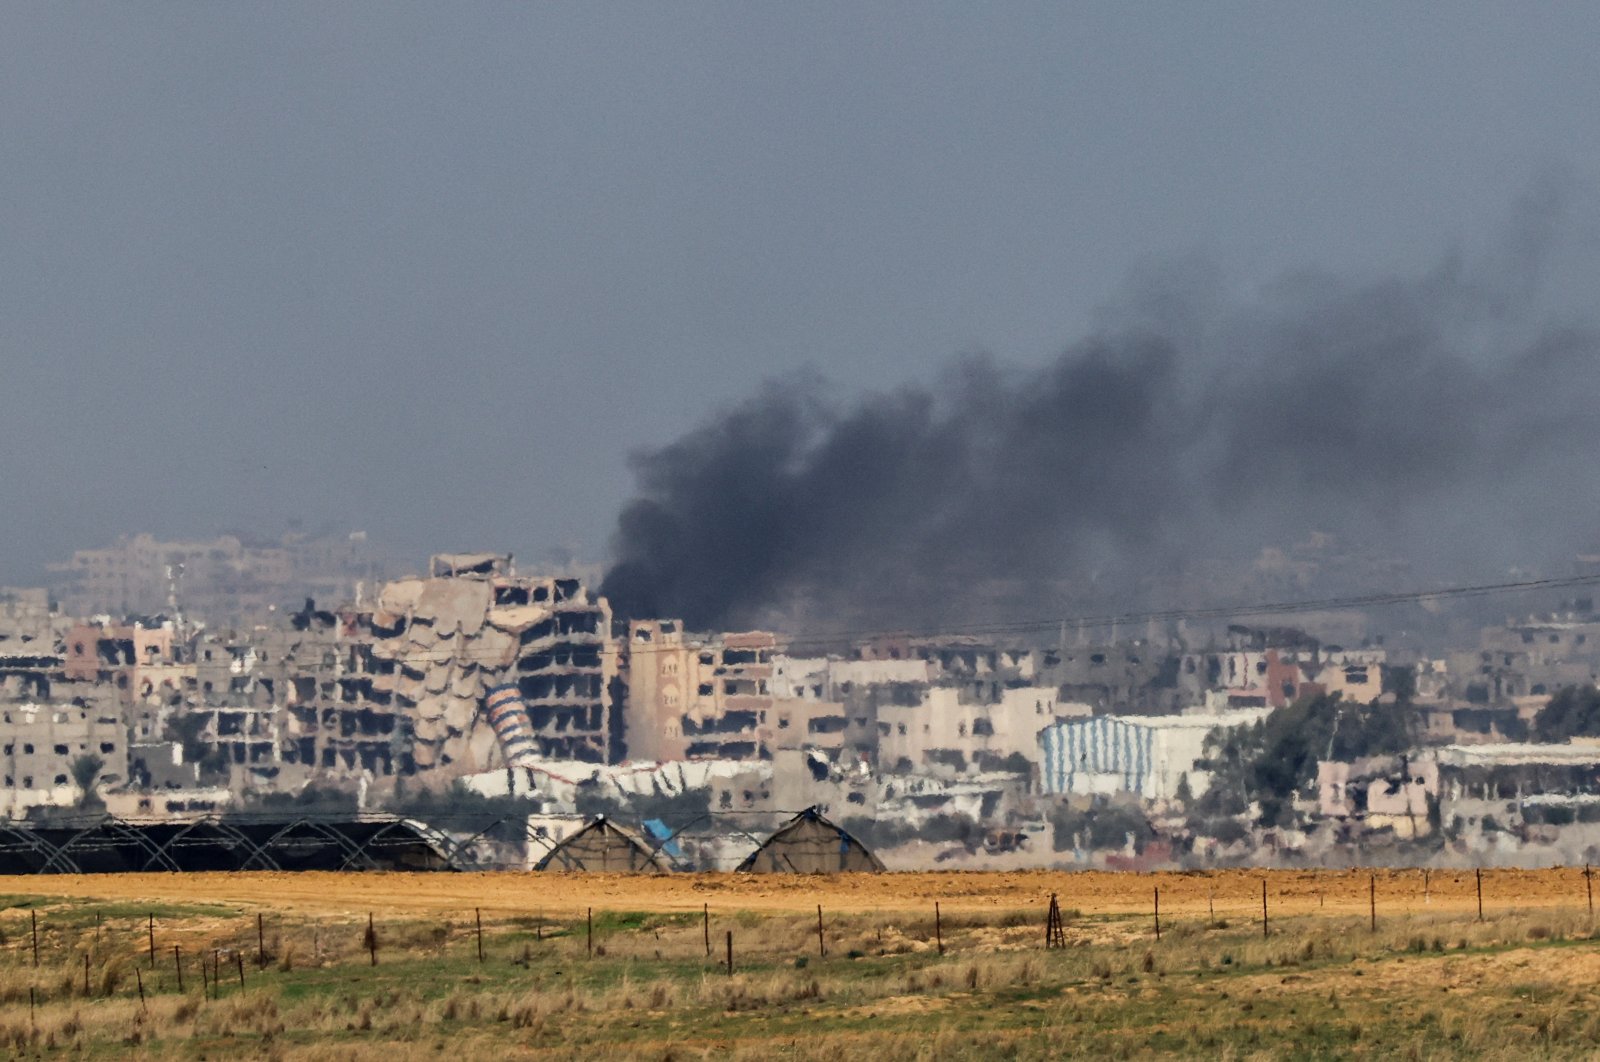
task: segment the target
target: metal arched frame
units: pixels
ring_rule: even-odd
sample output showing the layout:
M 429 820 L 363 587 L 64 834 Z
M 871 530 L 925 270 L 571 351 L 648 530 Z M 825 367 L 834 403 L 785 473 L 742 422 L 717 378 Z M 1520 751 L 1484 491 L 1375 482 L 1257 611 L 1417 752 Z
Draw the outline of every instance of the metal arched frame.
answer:
M 358 843 L 354 842 L 354 852 L 338 867 L 341 871 L 350 869 L 353 862 L 358 858 L 366 859 L 369 867 L 375 868 L 377 864 L 365 853 L 380 840 L 394 831 L 401 829 L 410 831 L 412 841 L 419 841 L 430 848 L 437 857 L 449 864 L 449 859 L 447 855 L 433 847 L 429 839 L 423 836 L 409 820 L 397 818 L 389 820 L 370 836 Z
M 116 819 L 108 818 L 100 822 L 80 829 L 56 850 L 50 861 L 40 868 L 39 873 L 83 873 L 82 868 L 69 853 L 76 849 L 88 849 L 81 841 L 98 839 L 129 842 L 143 851 L 148 858 L 146 864 L 151 860 L 164 859 L 172 870 L 180 870 L 151 839 L 142 832 Z
M 277 870 L 282 869 L 262 847 L 256 844 L 241 830 L 217 816 L 211 815 L 187 823 L 161 846 L 162 853 L 169 854 L 181 847 L 180 843 L 192 833 L 203 827 L 214 830 L 235 846 L 244 849 L 246 856 L 240 863 L 238 870 L 254 869 Z M 253 868 L 252 864 L 259 863 L 264 864 Z M 182 869 L 174 864 L 171 869 Z M 177 860 L 168 860 L 175 864 Z M 145 869 L 151 869 L 148 863 Z
M 42 872 L 42 868 L 51 864 L 60 853 L 59 847 L 47 841 L 31 830 L 0 823 L 0 839 L 8 839 L 11 843 L 4 846 L 6 848 L 18 847 L 22 850 L 38 855 L 40 866 L 35 872 Z
M 708 811 L 697 816 L 654 843 L 651 849 L 652 855 L 663 855 L 672 865 L 675 870 L 682 869 L 682 863 L 670 853 L 663 851 L 664 847 L 674 841 L 689 829 L 703 822 L 717 823 L 720 818 L 737 813 L 733 812 L 716 812 Z M 731 831 L 745 837 L 758 849 L 766 842 L 738 826 L 732 826 Z M 757 812 L 756 814 L 785 814 L 781 812 L 773 813 Z M 641 830 L 642 834 L 648 835 L 648 831 Z
M 283 838 L 301 827 L 305 827 L 331 841 L 346 857 L 340 869 L 348 869 L 353 859 L 364 857 L 351 840 L 326 824 L 314 819 L 300 818 L 286 824 L 274 833 L 260 846 L 263 852 L 268 852 L 280 843 Z M 369 861 L 366 869 L 376 869 L 375 865 Z
M 535 842 L 543 846 L 547 852 L 553 850 L 557 843 L 549 838 L 535 833 L 524 815 L 504 815 L 459 841 L 450 841 L 449 859 L 454 867 L 459 870 L 472 869 L 482 869 L 482 865 L 466 857 L 471 846 L 484 839 L 495 830 L 508 823 L 515 822 L 521 824 L 525 842 Z
M 430 845 L 450 869 L 457 870 L 464 869 L 457 863 L 458 847 L 449 836 L 422 820 L 406 818 L 397 821 L 403 821 L 424 841 Z
M 470 847 L 486 837 L 489 833 L 511 820 L 512 816 L 502 816 L 476 832 L 459 841 L 451 841 L 451 857 L 458 869 L 466 869 L 466 862 L 459 862 Z

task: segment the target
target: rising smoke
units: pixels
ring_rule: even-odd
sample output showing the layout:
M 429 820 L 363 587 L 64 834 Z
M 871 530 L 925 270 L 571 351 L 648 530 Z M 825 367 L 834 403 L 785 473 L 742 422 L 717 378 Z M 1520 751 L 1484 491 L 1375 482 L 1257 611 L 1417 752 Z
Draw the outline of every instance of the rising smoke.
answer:
M 1186 265 L 1136 280 L 1095 331 L 1044 367 L 1010 368 L 983 357 L 956 361 L 932 384 L 841 400 L 816 376 L 783 378 L 666 447 L 635 457 L 639 494 L 621 513 L 604 590 L 621 615 L 681 616 L 695 629 L 732 628 L 777 620 L 812 629 L 937 626 L 956 620 L 1032 618 L 1074 605 L 1175 604 L 1187 593 L 1227 595 L 1214 572 L 1319 530 L 1400 558 L 1418 579 L 1481 578 L 1517 563 L 1561 564 L 1592 542 L 1600 509 L 1600 340 L 1547 310 L 1535 283 L 1549 210 L 1533 209 L 1495 260 L 1468 264 L 1455 257 L 1421 276 L 1368 280 L 1303 272 L 1241 296 L 1204 266 Z

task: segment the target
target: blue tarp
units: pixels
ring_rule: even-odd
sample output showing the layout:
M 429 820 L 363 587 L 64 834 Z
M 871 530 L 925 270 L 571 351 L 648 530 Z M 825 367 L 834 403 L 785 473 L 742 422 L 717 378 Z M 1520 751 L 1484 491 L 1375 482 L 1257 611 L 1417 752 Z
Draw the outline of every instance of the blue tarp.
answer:
M 656 841 L 667 841 L 658 848 L 674 859 L 681 857 L 682 853 L 676 840 L 666 840 L 673 836 L 673 832 L 662 820 L 656 819 L 644 820 L 643 825 L 648 834 Z

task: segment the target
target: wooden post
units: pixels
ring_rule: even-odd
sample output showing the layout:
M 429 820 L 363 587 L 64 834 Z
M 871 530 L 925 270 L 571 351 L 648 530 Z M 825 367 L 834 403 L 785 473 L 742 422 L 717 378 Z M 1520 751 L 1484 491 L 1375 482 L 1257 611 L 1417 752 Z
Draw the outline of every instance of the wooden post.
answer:
M 939 902 L 935 902 L 935 930 L 937 951 L 940 956 L 944 955 L 944 946 L 942 940 L 942 922 Z
M 728 975 L 732 976 L 734 968 L 733 951 L 733 934 L 730 929 L 726 934 L 726 962 Z
M 1208 890 L 1208 912 L 1211 922 L 1215 923 L 1214 898 L 1214 887 Z
M 201 960 L 202 984 L 202 999 L 207 999 L 210 995 L 209 969 L 202 950 L 200 954 Z
M 30 1028 L 34 1026 L 35 1020 L 35 1009 L 36 1005 L 35 992 L 35 988 L 30 985 L 29 990 L 30 1012 Z
M 705 951 L 707 958 L 711 957 L 712 950 L 709 932 L 709 913 L 708 904 L 703 904 L 703 928 Z
M 214 1000 L 220 1000 L 220 949 L 214 948 L 212 961 L 211 980 L 212 994 Z
M 373 916 L 370 911 L 366 937 L 370 955 L 370 965 L 376 966 L 376 955 L 377 953 L 375 929 L 373 921 Z
M 180 946 L 174 945 L 173 950 L 176 977 L 177 989 L 181 994 L 184 990 Z
M 1375 882 L 1375 874 L 1369 876 L 1369 900 L 1370 922 L 1369 932 L 1376 932 Z
M 1428 868 L 1424 868 L 1422 872 L 1424 887 L 1424 899 L 1425 905 L 1431 905 L 1431 874 Z
M 90 956 L 88 951 L 86 950 L 83 956 L 83 989 L 85 998 L 90 995 Z
M 30 909 L 31 928 L 32 940 L 32 958 L 34 967 L 39 967 L 38 942 L 37 914 L 36 910 Z
M 1584 874 L 1589 916 L 1592 922 L 1594 916 L 1594 904 L 1592 886 L 1592 877 L 1590 864 L 1585 863 Z
M 147 925 L 149 960 L 149 964 L 152 969 L 155 969 L 156 957 L 153 927 L 153 913 L 148 915 Z
M 266 956 L 264 946 L 264 918 L 262 914 L 258 912 L 257 920 L 258 938 L 258 969 L 264 971 L 266 966 Z
M 592 958 L 593 954 L 593 937 L 592 914 L 592 907 L 587 909 L 586 922 L 586 944 L 588 957 Z
M 1477 918 L 1479 922 L 1483 922 L 1482 885 L 1482 879 L 1481 868 L 1477 868 L 1475 871 L 1477 898 L 1477 907 L 1478 911 Z
M 139 969 L 135 966 L 135 972 L 141 1006 L 141 1010 L 146 1009 L 146 998 L 144 988 L 142 982 L 142 975 Z
M 483 939 L 481 916 L 481 910 L 475 907 L 476 936 L 477 940 L 477 957 L 480 964 L 484 962 Z
M 1264 877 L 1262 880 L 1262 925 L 1263 937 L 1267 938 L 1269 934 L 1268 907 L 1268 888 L 1267 881 Z
M 1056 894 L 1052 893 L 1047 913 L 1046 928 L 1046 948 L 1062 948 L 1066 946 L 1064 931 L 1064 924 Z
M 819 949 L 819 958 L 826 958 L 826 952 L 822 905 L 817 905 L 817 930 Z
M 1154 919 L 1155 939 L 1159 942 L 1161 936 L 1161 932 L 1159 910 L 1159 886 L 1154 886 Z

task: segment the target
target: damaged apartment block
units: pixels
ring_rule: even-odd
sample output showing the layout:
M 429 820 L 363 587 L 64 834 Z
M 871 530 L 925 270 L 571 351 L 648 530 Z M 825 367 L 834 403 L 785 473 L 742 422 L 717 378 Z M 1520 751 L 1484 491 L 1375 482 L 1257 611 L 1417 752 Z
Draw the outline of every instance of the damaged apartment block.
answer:
M 687 637 L 679 620 L 635 621 L 628 626 L 626 677 L 630 730 L 626 747 L 631 758 L 658 761 L 689 759 L 772 759 L 773 664 L 777 649 L 776 636 L 765 631 Z
M 66 680 L 62 648 L 64 629 L 51 610 L 45 590 L 0 590 L 0 764 L 6 813 L 14 817 L 39 804 L 69 807 L 87 802 L 100 787 L 121 785 L 128 778 L 127 733 L 113 683 L 101 686 Z M 118 660 L 132 662 L 132 644 L 117 641 Z
M 604 763 L 620 757 L 620 728 L 613 688 L 617 667 L 610 632 L 610 607 L 593 597 L 578 579 L 517 577 L 508 555 L 437 555 L 431 560 L 429 578 L 396 581 L 384 587 L 372 617 L 372 657 L 388 670 L 373 688 L 391 693 L 396 706 L 411 718 L 411 761 L 417 772 L 469 773 L 513 765 L 522 757 Z M 486 704 L 493 693 L 498 732 Z
M 432 558 L 429 576 L 389 582 L 371 605 L 323 609 L 309 601 L 284 624 L 236 636 L 201 633 L 193 642 L 191 677 L 173 697 L 163 716 L 166 732 L 199 767 L 202 778 L 231 788 L 294 791 L 308 783 L 390 789 L 396 776 L 413 775 L 430 786 L 444 786 L 458 776 L 517 765 L 490 717 L 491 692 L 502 728 L 509 717 L 515 725 L 521 759 L 609 761 L 621 736 L 613 690 L 616 664 L 609 634 L 610 612 L 575 579 L 517 577 L 506 555 L 445 555 Z

